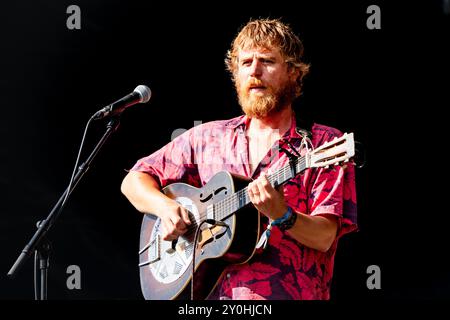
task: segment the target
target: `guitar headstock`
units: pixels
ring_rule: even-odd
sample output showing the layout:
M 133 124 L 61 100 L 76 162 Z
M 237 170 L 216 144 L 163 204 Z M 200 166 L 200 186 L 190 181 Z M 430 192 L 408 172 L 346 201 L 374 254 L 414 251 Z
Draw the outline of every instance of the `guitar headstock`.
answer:
M 345 133 L 340 137 L 326 143 L 322 145 L 309 153 L 309 159 L 308 167 L 327 167 L 331 165 L 334 165 L 349 161 L 355 154 L 354 142 L 353 133 Z

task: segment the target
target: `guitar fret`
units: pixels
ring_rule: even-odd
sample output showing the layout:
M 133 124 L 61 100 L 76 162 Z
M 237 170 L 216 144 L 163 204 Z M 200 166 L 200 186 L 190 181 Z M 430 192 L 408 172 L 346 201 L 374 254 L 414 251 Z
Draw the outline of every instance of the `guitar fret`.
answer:
M 250 201 L 246 186 L 246 188 L 240 190 L 215 204 L 214 203 L 214 209 L 213 207 L 215 219 L 220 220 L 226 218 L 246 205 L 250 203 Z M 275 184 L 280 185 L 291 179 L 296 175 L 306 169 L 305 157 L 301 157 L 294 160 L 293 161 L 295 173 L 292 172 L 291 163 L 281 168 L 274 173 L 267 176 L 268 179 L 272 186 L 275 186 Z

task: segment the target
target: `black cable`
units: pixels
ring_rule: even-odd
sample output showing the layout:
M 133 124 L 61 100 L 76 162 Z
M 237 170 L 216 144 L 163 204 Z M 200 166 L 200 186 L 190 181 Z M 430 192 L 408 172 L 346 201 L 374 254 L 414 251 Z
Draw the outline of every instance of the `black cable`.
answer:
M 69 184 L 67 188 L 67 192 L 63 201 L 62 202 L 60 207 L 63 208 L 66 201 L 69 195 L 71 187 L 72 187 L 73 180 L 77 170 L 77 168 L 81 154 L 83 147 L 88 128 L 90 124 L 94 117 L 93 115 L 88 121 L 85 127 L 84 133 L 83 134 L 82 139 L 78 153 L 74 167 Z
M 59 216 L 69 195 L 71 191 L 72 186 L 74 177 L 76 173 L 79 161 L 84 144 L 88 128 L 90 124 L 94 117 L 91 117 L 86 124 L 80 145 L 78 153 L 72 174 L 70 179 L 69 184 L 66 190 L 66 194 L 63 200 L 55 217 Z M 34 284 L 35 300 L 38 300 L 38 295 L 40 290 L 41 291 L 45 289 L 43 288 L 38 289 L 39 286 L 37 278 L 37 274 L 38 262 L 37 262 L 40 257 L 38 257 L 38 250 L 35 250 L 34 269 Z M 38 229 L 43 222 L 43 221 L 39 221 L 37 224 Z M 44 292 L 42 292 L 40 297 L 42 298 Z M 45 276 L 45 282 L 47 282 L 47 278 Z M 42 274 L 41 277 L 42 279 Z
M 40 266 L 38 262 L 39 258 L 38 250 L 35 250 L 34 261 L 34 270 L 33 274 L 34 284 L 34 291 L 35 301 L 40 300 L 40 295 L 39 293 L 41 289 L 38 281 L 37 276 L 39 266 Z M 41 221 L 39 221 L 36 223 L 36 227 L 39 228 Z
M 194 238 L 193 251 L 192 267 L 191 284 L 191 300 L 194 300 L 194 283 L 195 265 L 195 260 L 197 243 L 199 231 L 202 225 L 208 221 L 206 220 L 204 220 L 197 226 Z
M 38 291 L 39 291 L 38 287 L 39 285 L 37 281 L 37 274 L 38 262 L 37 264 L 38 257 L 38 253 L 39 252 L 35 251 L 34 262 L 34 292 L 35 300 L 38 300 Z
M 194 284 L 195 264 L 195 250 L 197 245 L 198 231 L 199 231 L 202 224 L 206 223 L 210 224 L 214 226 L 217 225 L 225 227 L 229 227 L 227 224 L 222 221 L 211 219 L 207 219 L 203 221 L 197 226 L 197 228 L 195 233 L 194 242 L 193 254 L 192 269 L 191 289 L 191 300 L 194 300 Z

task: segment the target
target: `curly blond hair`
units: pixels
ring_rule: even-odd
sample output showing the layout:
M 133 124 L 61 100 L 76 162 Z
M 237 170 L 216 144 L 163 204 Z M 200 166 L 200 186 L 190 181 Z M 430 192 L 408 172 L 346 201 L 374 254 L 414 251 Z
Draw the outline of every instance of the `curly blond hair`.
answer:
M 303 62 L 302 60 L 304 48 L 300 39 L 295 35 L 290 26 L 284 23 L 279 19 L 258 19 L 254 20 L 250 20 L 240 31 L 232 43 L 231 47 L 227 52 L 225 62 L 227 69 L 231 73 L 233 81 L 235 82 L 238 63 L 238 55 L 240 49 L 256 48 L 260 47 L 265 48 L 278 48 L 282 56 L 290 68 L 295 68 L 300 71 L 297 80 L 296 97 L 300 96 L 304 77 L 309 71 L 310 65 Z

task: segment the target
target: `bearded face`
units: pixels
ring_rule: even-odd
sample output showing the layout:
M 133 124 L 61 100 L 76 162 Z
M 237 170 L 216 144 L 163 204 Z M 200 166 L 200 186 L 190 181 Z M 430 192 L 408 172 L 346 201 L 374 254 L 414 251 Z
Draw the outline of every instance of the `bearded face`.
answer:
M 280 111 L 289 106 L 295 98 L 296 85 L 294 75 L 289 70 L 278 49 L 258 48 L 251 48 L 253 49 L 241 50 L 239 54 L 239 62 L 235 78 L 235 83 L 240 104 L 245 114 L 250 117 L 263 118 Z
M 238 79 L 236 82 L 236 87 L 238 95 L 239 103 L 242 109 L 247 116 L 257 118 L 263 118 L 268 116 L 272 113 L 281 111 L 289 105 L 291 104 L 295 97 L 296 83 L 291 81 L 287 81 L 277 88 L 273 85 L 256 78 L 250 78 L 247 82 L 242 84 Z

